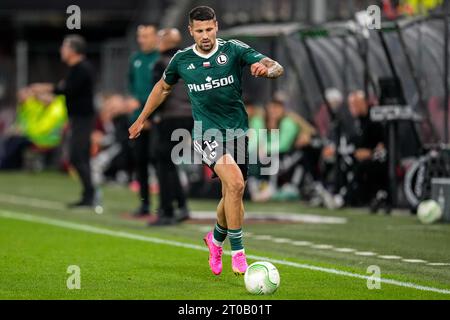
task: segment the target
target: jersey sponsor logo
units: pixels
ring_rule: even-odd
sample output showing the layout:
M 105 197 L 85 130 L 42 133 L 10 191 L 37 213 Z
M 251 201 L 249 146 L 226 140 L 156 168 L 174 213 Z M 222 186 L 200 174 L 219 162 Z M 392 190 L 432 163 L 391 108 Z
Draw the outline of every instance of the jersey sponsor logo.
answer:
M 191 63 L 187 68 L 187 70 L 192 70 L 196 69 L 193 63 Z
M 220 65 L 224 65 L 228 62 L 228 58 L 226 54 L 222 53 L 216 58 L 217 63 Z
M 221 87 L 227 86 L 233 83 L 234 83 L 234 79 L 233 75 L 230 75 L 230 76 L 218 79 L 212 79 L 209 75 L 205 80 L 208 82 L 201 84 L 187 84 L 189 91 L 192 92 L 192 91 L 197 92 L 205 91 Z

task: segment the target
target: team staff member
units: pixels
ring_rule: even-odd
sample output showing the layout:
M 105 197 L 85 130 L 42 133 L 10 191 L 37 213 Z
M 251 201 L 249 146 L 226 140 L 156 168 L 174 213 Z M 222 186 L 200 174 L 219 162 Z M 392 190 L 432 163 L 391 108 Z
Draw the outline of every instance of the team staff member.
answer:
M 158 140 L 156 157 L 158 178 L 160 187 L 160 208 L 158 212 L 158 220 L 149 223 L 152 225 L 163 225 L 172 224 L 189 217 L 186 196 L 181 185 L 177 169 L 171 158 L 171 151 L 179 141 L 172 141 L 171 136 L 174 130 L 179 129 L 184 129 L 190 132 L 193 127 L 193 121 L 189 99 L 183 84 L 182 80 L 173 87 L 171 94 L 159 108 L 156 113 L 155 118 Z M 154 68 L 154 79 L 161 79 L 171 59 L 179 49 L 179 45 L 182 39 L 179 30 L 173 28 L 171 29 L 163 29 L 158 34 L 160 39 L 159 44 L 159 48 L 161 55 Z M 177 201 L 179 214 L 175 217 L 173 202 Z
M 142 24 L 137 27 L 137 39 L 139 50 L 133 54 L 130 58 L 128 77 L 128 82 L 129 92 L 139 106 L 131 115 L 130 121 L 134 122 L 139 115 L 155 82 L 153 78 L 153 69 L 155 64 L 159 57 L 159 53 L 157 49 L 157 30 L 155 25 L 149 24 Z M 150 162 L 151 134 L 151 121 L 147 120 L 144 128 L 139 138 L 131 142 L 131 147 L 133 152 L 135 172 L 140 186 L 140 205 L 134 212 L 134 216 L 147 216 L 150 212 L 149 177 L 148 166 Z
M 94 73 L 90 64 L 86 59 L 85 55 L 86 51 L 86 42 L 84 38 L 78 35 L 69 35 L 64 38 L 60 51 L 62 61 L 70 67 L 66 78 L 62 80 L 55 85 L 49 84 L 36 84 L 32 88 L 39 91 L 53 91 L 54 94 L 65 96 L 70 126 L 70 137 L 69 144 L 70 160 L 80 178 L 83 189 L 81 198 L 79 201 L 69 204 L 69 208 L 86 207 L 93 207 L 99 204 L 98 192 L 95 190 L 91 177 L 90 156 L 91 142 L 90 137 L 93 130 L 95 114 L 93 101 L 94 85 Z

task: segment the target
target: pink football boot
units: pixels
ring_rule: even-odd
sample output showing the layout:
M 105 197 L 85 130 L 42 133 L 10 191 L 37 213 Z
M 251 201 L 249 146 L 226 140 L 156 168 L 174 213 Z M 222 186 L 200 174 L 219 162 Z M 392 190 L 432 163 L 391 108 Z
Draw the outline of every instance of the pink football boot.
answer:
M 209 231 L 203 239 L 209 250 L 209 264 L 213 274 L 218 275 L 222 272 L 222 257 L 223 251 L 222 247 L 218 246 L 216 246 L 213 242 L 213 233 Z
M 246 271 L 248 266 L 247 264 L 246 257 L 244 252 L 239 252 L 232 257 L 232 266 L 233 272 L 237 275 L 241 275 L 245 274 Z

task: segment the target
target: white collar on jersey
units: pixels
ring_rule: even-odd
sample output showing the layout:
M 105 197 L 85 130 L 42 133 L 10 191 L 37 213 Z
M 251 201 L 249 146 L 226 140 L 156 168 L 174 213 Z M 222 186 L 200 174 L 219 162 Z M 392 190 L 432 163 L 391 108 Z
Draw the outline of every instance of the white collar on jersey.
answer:
M 194 44 L 192 48 L 193 48 L 194 53 L 201 57 L 202 58 L 207 59 L 214 55 L 217 51 L 218 51 L 219 47 L 218 39 L 216 38 L 215 46 L 214 50 L 213 50 L 207 54 L 203 54 L 199 52 L 196 48 L 196 44 Z

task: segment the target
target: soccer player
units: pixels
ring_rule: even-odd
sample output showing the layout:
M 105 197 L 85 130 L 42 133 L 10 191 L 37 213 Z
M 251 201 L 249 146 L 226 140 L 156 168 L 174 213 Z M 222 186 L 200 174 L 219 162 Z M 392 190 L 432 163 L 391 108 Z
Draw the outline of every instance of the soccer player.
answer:
M 189 15 L 189 31 L 195 42 L 192 46 L 177 52 L 166 69 L 161 80 L 155 85 L 139 117 L 129 129 L 130 139 L 138 138 L 148 116 L 162 103 L 170 92 L 173 85 L 181 78 L 185 83 L 192 106 L 193 117 L 196 122 L 193 132 L 194 149 L 201 154 L 203 162 L 209 166 L 220 179 L 222 184 L 222 197 L 217 208 L 217 222 L 213 232 L 208 232 L 204 240 L 209 249 L 209 263 L 213 273 L 218 276 L 222 270 L 222 246 L 228 234 L 230 239 L 232 254 L 232 269 L 236 275 L 243 275 L 248 267 L 242 240 L 243 236 L 242 231 L 244 208 L 242 200 L 247 176 L 248 157 L 246 132 L 248 128 L 248 118 L 241 96 L 241 86 L 242 70 L 244 66 L 250 65 L 251 74 L 256 77 L 277 78 L 283 74 L 283 68 L 280 64 L 256 51 L 240 41 L 234 40 L 225 41 L 216 37 L 218 26 L 214 10 L 209 7 L 201 6 L 192 9 Z M 197 124 L 201 123 L 201 131 Z

